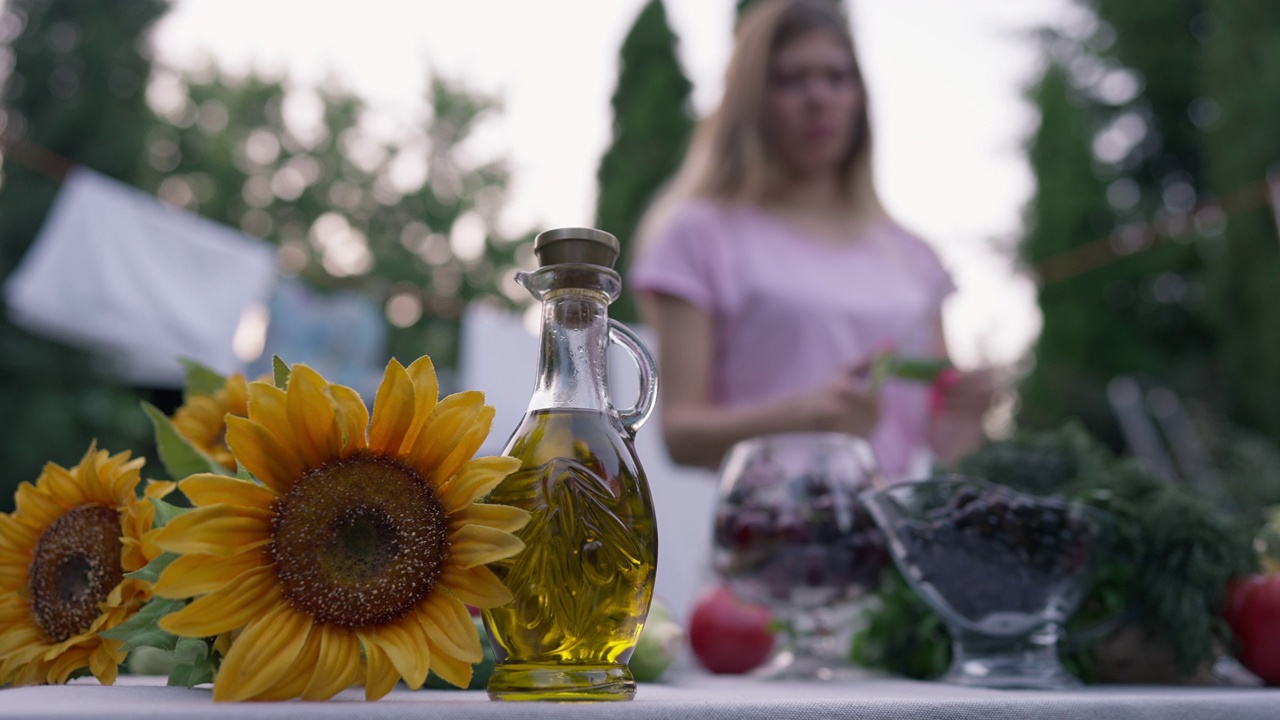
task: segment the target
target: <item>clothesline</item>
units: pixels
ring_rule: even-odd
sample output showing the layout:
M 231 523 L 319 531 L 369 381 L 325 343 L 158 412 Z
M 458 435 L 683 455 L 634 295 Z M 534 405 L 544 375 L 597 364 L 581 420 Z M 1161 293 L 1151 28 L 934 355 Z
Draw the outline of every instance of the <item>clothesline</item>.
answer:
M 1267 176 L 1200 203 L 1190 211 L 1172 214 L 1153 222 L 1123 224 L 1109 235 L 1074 247 L 1035 262 L 1034 267 L 1044 286 L 1060 283 L 1135 255 L 1164 245 L 1172 241 L 1182 241 L 1206 232 L 1206 226 L 1219 225 L 1221 231 L 1230 218 L 1270 204 L 1280 234 L 1280 165 Z
M 0 146 L 6 159 L 11 158 L 21 166 L 60 183 L 77 164 L 69 158 L 23 139 L 0 134 Z

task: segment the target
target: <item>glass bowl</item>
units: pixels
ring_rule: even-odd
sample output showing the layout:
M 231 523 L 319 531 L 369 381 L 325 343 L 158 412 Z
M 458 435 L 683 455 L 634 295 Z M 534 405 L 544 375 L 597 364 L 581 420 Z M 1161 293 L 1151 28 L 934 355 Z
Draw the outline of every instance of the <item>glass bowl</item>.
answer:
M 1104 515 L 1094 508 L 1056 498 L 1029 495 L 977 479 L 952 476 L 865 492 L 863 499 L 888 538 L 893 559 L 914 590 L 944 619 L 953 641 L 953 660 L 943 681 L 980 687 L 1058 689 L 1077 686 L 1080 682 L 1061 667 L 1056 650 L 1063 628 L 1089 587 L 1091 561 L 1099 549 Z
M 759 437 L 736 444 L 727 455 L 720 472 L 720 492 L 716 510 L 713 560 L 716 571 L 741 599 L 766 605 L 784 630 L 784 647 L 759 674 L 768 677 L 833 679 L 839 667 L 845 676 L 855 672 L 848 664 L 849 642 L 859 602 L 876 584 L 889 559 L 885 539 L 858 494 L 871 486 L 880 473 L 869 443 L 857 437 L 835 433 L 796 433 Z

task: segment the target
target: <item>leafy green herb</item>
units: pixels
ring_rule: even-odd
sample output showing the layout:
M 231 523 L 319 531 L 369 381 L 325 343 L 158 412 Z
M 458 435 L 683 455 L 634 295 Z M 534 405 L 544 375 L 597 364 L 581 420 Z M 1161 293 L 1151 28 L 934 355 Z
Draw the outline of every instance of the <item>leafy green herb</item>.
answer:
M 945 672 L 951 660 L 951 643 L 944 622 L 919 597 L 894 567 L 884 572 L 876 594 L 874 609 L 870 612 L 867 626 L 854 637 L 850 658 L 858 665 L 883 669 L 896 674 L 916 679 L 933 679 Z

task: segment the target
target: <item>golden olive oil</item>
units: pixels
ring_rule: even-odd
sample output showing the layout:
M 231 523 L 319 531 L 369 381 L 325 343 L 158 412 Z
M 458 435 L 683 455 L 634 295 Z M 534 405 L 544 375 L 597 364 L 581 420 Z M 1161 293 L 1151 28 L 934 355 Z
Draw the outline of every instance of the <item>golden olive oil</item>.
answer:
M 651 601 L 657 561 L 657 531 L 651 495 L 628 439 L 611 415 L 593 410 L 554 410 L 531 411 L 509 441 L 506 453 L 520 460 L 522 466 L 494 489 L 487 501 L 522 508 L 532 513 L 531 521 L 517 534 L 527 546 L 520 554 L 489 566 L 514 594 L 514 601 L 483 613 L 498 664 L 488 689 L 493 698 L 511 700 L 631 699 L 636 686 L 626 665 L 640 633 Z

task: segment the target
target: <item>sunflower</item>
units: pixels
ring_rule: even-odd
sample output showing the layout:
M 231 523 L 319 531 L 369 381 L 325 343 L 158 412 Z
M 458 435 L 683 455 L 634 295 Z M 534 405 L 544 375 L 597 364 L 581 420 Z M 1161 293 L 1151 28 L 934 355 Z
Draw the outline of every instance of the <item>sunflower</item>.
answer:
M 119 650 L 123 642 L 98 637 L 100 632 L 116 627 L 132 616 L 151 595 L 151 583 L 124 577 L 125 573 L 139 570 L 160 553 L 151 542 L 154 507 L 135 496 L 144 459 L 131 460 L 128 451 L 113 455 L 92 445 L 79 464 L 69 469 L 48 463 L 34 485 L 24 482 L 16 492 L 16 511 L 0 516 L 0 684 L 24 685 L 65 682 L 72 673 L 88 667 L 103 684 L 112 684 L 125 654 Z M 152 483 L 146 491 L 149 497 L 160 497 L 172 489 L 173 483 Z
M 240 417 L 247 417 L 247 383 L 244 375 L 237 373 L 228 377 L 223 387 L 211 394 L 192 394 L 186 397 L 183 404 L 173 413 L 172 422 L 177 432 L 196 447 L 224 467 L 236 469 L 235 459 L 226 442 L 226 418 L 228 414 Z
M 511 593 L 484 564 L 515 555 L 524 545 L 513 535 L 529 518 L 520 508 L 475 503 L 520 464 L 511 457 L 472 458 L 487 434 L 494 414 L 479 392 L 456 393 L 438 401 L 438 384 L 430 359 L 423 358 L 406 368 L 391 360 L 376 396 L 372 418 L 355 390 L 328 383 L 308 366 L 294 365 L 285 391 L 260 381 L 248 384 L 248 418 L 228 417 L 227 439 L 239 463 L 262 483 L 212 474 L 192 475 L 179 485 L 196 508 L 170 521 L 156 536 L 159 547 L 181 555 L 166 568 L 155 586 L 160 597 L 197 599 L 161 620 L 160 627 L 179 636 L 208 637 L 238 629 L 214 682 L 214 700 L 325 699 L 362 680 L 368 700 L 384 697 L 401 678 L 416 690 L 431 671 L 455 685 L 466 686 L 483 649 L 466 604 L 488 609 L 509 602 Z

